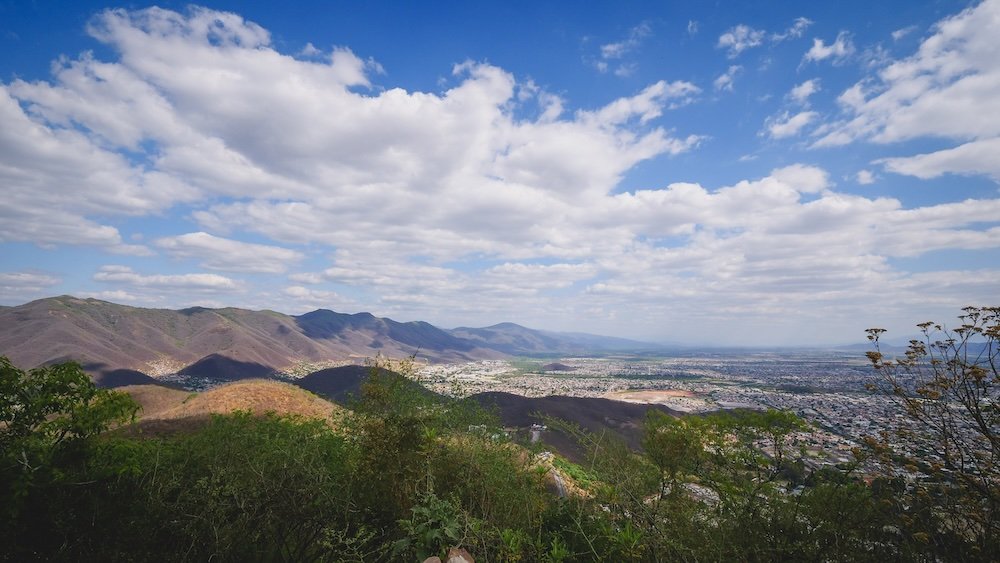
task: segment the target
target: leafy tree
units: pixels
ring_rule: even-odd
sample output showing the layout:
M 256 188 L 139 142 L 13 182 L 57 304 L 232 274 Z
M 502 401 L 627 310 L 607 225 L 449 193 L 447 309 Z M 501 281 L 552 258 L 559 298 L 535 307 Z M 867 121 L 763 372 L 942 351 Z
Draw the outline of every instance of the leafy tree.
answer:
M 109 428 L 132 419 L 139 407 L 128 395 L 98 388 L 76 363 L 71 363 L 37 368 L 26 372 L 17 368 L 5 357 L 0 357 L 0 543 L 6 548 L 0 551 L 0 559 L 37 558 L 36 548 L 57 549 L 72 541 L 71 534 L 61 533 L 76 520 L 83 505 L 89 498 L 87 489 L 93 484 L 85 475 L 96 437 Z
M 0 493 L 9 512 L 16 512 L 33 485 L 42 485 L 48 480 L 58 480 L 60 476 L 59 466 L 71 461 L 91 439 L 110 427 L 133 419 L 140 407 L 126 394 L 98 388 L 78 364 L 70 363 L 38 368 L 25 372 L 12 365 L 8 358 L 0 356 L 0 474 L 4 486 Z
M 874 328 L 867 331 L 875 349 L 867 354 L 876 375 L 869 388 L 895 401 L 911 424 L 869 440 L 869 446 L 889 478 L 902 474 L 910 477 L 911 484 L 906 490 L 900 522 L 907 542 L 923 552 L 945 560 L 1000 560 L 1000 371 L 1000 307 L 965 307 L 958 328 L 950 329 L 936 322 L 921 323 L 922 340 L 911 340 L 902 358 L 890 358 L 881 350 L 880 339 L 885 329 Z

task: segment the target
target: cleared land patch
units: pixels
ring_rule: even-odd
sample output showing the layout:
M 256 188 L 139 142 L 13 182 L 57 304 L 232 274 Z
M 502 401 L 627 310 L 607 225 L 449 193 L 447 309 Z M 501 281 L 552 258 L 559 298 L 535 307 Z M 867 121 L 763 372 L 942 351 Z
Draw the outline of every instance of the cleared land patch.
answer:
M 615 400 L 631 403 L 663 405 L 682 412 L 703 412 L 717 408 L 713 403 L 694 392 L 681 389 L 646 389 L 642 390 L 635 390 L 613 391 L 605 394 L 604 397 Z

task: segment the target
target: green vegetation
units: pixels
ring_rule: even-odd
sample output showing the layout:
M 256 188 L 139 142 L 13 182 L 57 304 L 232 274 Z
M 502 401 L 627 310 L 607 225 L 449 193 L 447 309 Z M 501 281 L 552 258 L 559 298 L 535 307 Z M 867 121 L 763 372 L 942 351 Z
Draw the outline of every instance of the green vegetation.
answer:
M 879 462 L 888 469 L 904 467 L 909 474 L 918 476 L 899 500 L 906 507 L 899 526 L 902 532 L 925 543 L 927 551 L 944 558 L 1000 560 L 1000 307 L 966 307 L 959 328 L 949 330 L 934 322 L 920 323 L 923 340 L 911 340 L 903 358 L 889 359 L 880 350 L 879 339 L 884 329 L 868 330 L 875 349 L 867 354 L 878 376 L 870 388 L 892 398 L 914 425 L 892 435 L 885 433 L 871 439 L 869 446 Z
M 526 375 L 542 373 L 542 366 L 546 363 L 546 359 L 520 357 L 509 360 L 509 364 L 513 367 L 517 375 Z
M 582 466 L 560 457 L 553 458 L 553 466 L 573 481 L 577 485 L 583 489 L 588 491 L 593 489 L 599 482 L 598 477 Z
M 928 343 L 914 343 L 904 360 L 888 360 L 875 348 L 873 389 L 894 398 L 914 423 L 906 434 L 875 436 L 851 463 L 809 471 L 795 437 L 806 425 L 789 412 L 740 411 L 674 418 L 653 410 L 647 415 L 641 454 L 603 434 L 591 434 L 554 419 L 546 423 L 578 439 L 588 456 L 578 464 L 556 457 L 551 464 L 573 484 L 566 499 L 551 493 L 548 469 L 525 448 L 502 439 L 497 419 L 468 402 L 437 398 L 375 364 L 357 402 L 332 425 L 325 421 L 237 412 L 171 435 L 144 436 L 141 425 L 129 425 L 138 408 L 126 395 L 97 389 L 76 364 L 23 371 L 0 359 L 0 560 L 257 561 L 416 561 L 461 545 L 482 561 L 996 561 L 999 557 L 997 535 L 997 309 L 968 310 L 965 326 L 937 342 L 934 325 L 926 325 Z

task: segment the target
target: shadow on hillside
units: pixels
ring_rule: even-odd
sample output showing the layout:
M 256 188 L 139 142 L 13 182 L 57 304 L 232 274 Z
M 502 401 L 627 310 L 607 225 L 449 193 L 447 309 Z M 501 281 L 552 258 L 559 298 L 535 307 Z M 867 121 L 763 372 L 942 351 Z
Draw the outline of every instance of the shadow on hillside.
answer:
M 211 354 L 180 370 L 177 374 L 219 381 L 233 381 L 256 378 L 266 378 L 274 374 L 275 370 L 268 366 L 254 362 L 239 361 L 220 354 Z
M 179 386 L 167 384 L 138 370 L 119 368 L 115 369 L 103 363 L 93 362 L 81 366 L 91 377 L 91 378 L 99 388 L 115 388 L 133 385 L 156 385 L 180 390 Z

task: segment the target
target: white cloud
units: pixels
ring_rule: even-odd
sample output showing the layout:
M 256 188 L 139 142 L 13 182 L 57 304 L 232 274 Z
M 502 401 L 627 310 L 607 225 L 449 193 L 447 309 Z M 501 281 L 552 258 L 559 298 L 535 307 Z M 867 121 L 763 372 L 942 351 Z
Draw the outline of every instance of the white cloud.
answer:
M 319 284 L 323 282 L 323 278 L 320 273 L 312 272 L 301 272 L 288 275 L 288 279 L 293 282 L 309 284 Z
M 742 66 L 738 65 L 731 65 L 724 74 L 717 77 L 713 83 L 716 90 L 721 91 L 733 91 L 733 83 L 737 74 L 742 71 Z
M 44 273 L 28 271 L 18 272 L 0 272 L 0 301 L 14 304 L 13 299 L 19 302 L 32 297 L 42 297 L 54 287 L 63 282 L 60 278 Z
M 92 276 L 95 281 L 119 284 L 135 288 L 146 288 L 166 290 L 178 290 L 202 292 L 227 292 L 239 289 L 240 283 L 230 278 L 214 274 L 202 274 L 198 273 L 171 275 L 145 275 L 135 272 L 127 266 L 113 265 L 107 265 L 102 267 Z
M 307 288 L 302 286 L 289 286 L 282 289 L 282 294 L 290 299 L 290 303 L 294 309 L 286 312 L 293 313 L 299 313 L 306 312 L 320 308 L 342 311 L 358 310 L 359 304 L 351 299 L 346 298 L 334 291 L 323 290 Z
M 1000 36 L 1000 0 L 987 0 L 954 16 L 941 20 L 912 56 L 892 62 L 880 70 L 876 78 L 860 82 L 843 92 L 838 99 L 849 118 L 829 124 L 814 144 L 818 147 L 842 145 L 865 138 L 878 143 L 896 143 L 924 137 L 956 141 L 956 145 L 931 153 L 884 159 L 879 161 L 893 172 L 928 178 L 948 173 L 988 175 L 999 179 L 996 151 L 1000 130 L 1000 60 L 996 56 L 996 37 Z
M 893 60 L 890 51 L 880 44 L 876 44 L 866 48 L 859 54 L 858 58 L 865 67 L 872 69 L 877 69 L 886 66 Z
M 821 39 L 817 38 L 813 39 L 813 45 L 803 58 L 803 62 L 816 62 L 831 59 L 835 65 L 843 62 L 855 52 L 855 47 L 849 33 L 842 31 L 838 35 L 833 43 L 828 45 Z
M 6 291 L 20 289 L 18 288 L 36 289 L 50 287 L 61 282 L 59 278 L 45 274 L 29 272 L 0 272 L 0 288 Z
M 156 247 L 163 249 L 174 258 L 190 258 L 200 260 L 203 267 L 210 269 L 237 272 L 284 273 L 290 265 L 301 260 L 303 256 L 300 252 L 273 246 L 249 243 L 217 237 L 204 232 L 195 232 L 172 237 L 160 238 L 154 242 Z
M 15 164 L 16 177 L 7 181 L 13 196 L 0 230 L 3 240 L 32 240 L 42 244 L 81 243 L 112 247 L 122 245 L 118 230 L 89 218 L 160 213 L 178 204 L 215 203 L 193 213 L 200 222 L 220 233 L 242 228 L 270 235 L 279 241 L 347 245 L 379 244 L 384 240 L 413 240 L 398 247 L 428 247 L 434 255 L 509 252 L 495 240 L 500 228 L 529 223 L 557 200 L 609 192 L 628 169 L 644 159 L 691 150 L 702 138 L 694 134 L 675 135 L 655 123 L 665 110 L 691 103 L 701 90 L 687 81 L 657 82 L 633 96 L 613 100 L 602 108 L 565 115 L 560 99 L 539 89 L 525 100 L 514 77 L 498 67 L 468 61 L 454 67 L 454 86 L 438 94 L 391 89 L 363 95 L 350 87 L 371 85 L 366 73 L 378 70 L 345 48 L 335 48 L 328 60 L 299 60 L 273 50 L 266 31 L 234 15 L 192 8 L 187 14 L 152 9 L 107 11 L 95 18 L 91 32 L 118 54 L 117 62 L 102 62 L 88 55 L 59 65 L 53 83 L 14 82 L 0 109 L 8 112 L 0 139 L 10 139 L 1 153 Z M 514 118 L 515 105 L 537 103 L 542 109 L 537 121 Z M 133 168 L 116 151 L 144 151 L 150 164 Z M 488 208 L 491 221 L 472 221 Z M 76 122 L 84 133 L 58 127 Z M 648 32 L 641 26 L 631 33 L 635 39 Z M 233 268 L 217 259 L 209 267 Z M 426 214 L 412 212 L 437 202 Z M 41 156 L 21 154 L 26 150 L 45 151 Z M 23 143 L 31 137 L 52 142 Z
M 481 279 L 485 286 L 495 289 L 516 287 L 529 288 L 535 290 L 567 287 L 578 281 L 589 279 L 599 273 L 595 265 L 590 263 L 570 264 L 566 263 L 545 265 L 538 264 L 512 263 L 508 262 L 503 264 L 489 268 L 484 271 Z
M 621 193 L 621 179 L 641 162 L 694 150 L 705 139 L 698 130 L 673 129 L 670 110 L 697 101 L 702 91 L 688 80 L 660 81 L 597 107 L 579 109 L 496 66 L 474 62 L 459 63 L 438 92 L 417 92 L 374 84 L 377 67 L 345 48 L 306 60 L 278 52 L 261 28 L 228 14 L 206 29 L 215 12 L 196 10 L 183 14 L 157 9 L 137 12 L 113 11 L 98 17 L 94 30 L 116 58 L 109 63 L 87 56 L 58 64 L 52 82 L 11 82 L 0 97 L 0 182 L 8 198 L 0 209 L 0 238 L 141 252 L 146 247 L 124 244 L 113 220 L 184 211 L 206 231 L 153 240 L 153 248 L 221 270 L 280 273 L 303 256 L 287 246 L 300 243 L 330 255 L 329 263 L 289 275 L 287 286 L 259 296 L 238 279 L 207 273 L 154 273 L 144 267 L 106 266 L 93 275 L 103 295 L 163 304 L 232 297 L 307 308 L 330 306 L 465 325 L 511 318 L 522 323 L 625 334 L 663 334 L 681 320 L 690 338 L 747 342 L 746 332 L 774 337 L 769 320 L 807 311 L 830 332 L 852 330 L 874 309 L 920 303 L 920 294 L 941 278 L 898 271 L 891 260 L 943 249 L 994 249 L 1000 247 L 1000 201 L 991 198 L 907 209 L 898 199 L 841 193 L 823 168 L 798 163 L 721 187 L 683 181 Z M 994 140 L 990 74 L 997 63 L 978 31 L 928 40 L 917 55 L 887 68 L 838 97 L 847 119 L 822 132 L 849 140 L 915 138 L 936 127 L 961 145 Z M 987 143 L 952 158 L 882 161 L 888 169 L 928 175 L 953 171 L 987 173 Z M 806 106 L 814 87 L 803 83 L 789 94 L 787 111 L 767 121 L 764 134 L 783 139 L 801 134 L 819 120 Z M 967 294 L 934 293 L 939 302 L 1000 293 L 995 270 L 965 272 Z M 948 104 L 945 89 L 970 78 L 967 88 L 946 93 L 978 116 L 975 121 L 927 102 L 925 95 L 941 93 L 936 104 Z M 581 327 L 581 311 L 592 311 L 606 324 Z
M 807 126 L 817 118 L 819 114 L 813 111 L 803 111 L 793 115 L 786 111 L 780 115 L 768 119 L 765 123 L 765 127 L 768 135 L 774 139 L 781 139 L 797 135 Z
M 300 52 L 299 54 L 303 56 L 309 57 L 313 57 L 321 55 L 322 51 L 314 46 L 311 42 L 307 42 L 307 43 Z
M 763 43 L 766 33 L 765 31 L 752 28 L 744 24 L 740 24 L 730 29 L 719 37 L 716 47 L 727 49 L 727 56 L 730 58 L 736 58 L 739 54 L 748 49 L 759 46 Z
M 882 159 L 876 162 L 884 165 L 887 171 L 913 176 L 924 179 L 933 178 L 949 173 L 969 175 L 982 174 L 988 175 L 996 181 L 1000 183 L 1000 137 L 969 142 L 950 149 L 945 149 L 935 152 L 906 157 L 899 157 Z
M 94 292 L 80 292 L 79 296 L 85 298 L 93 298 L 123 304 L 133 304 L 146 306 L 163 304 L 164 300 L 163 296 L 144 294 L 137 294 L 118 289 L 120 290 L 109 290 Z
M 688 35 L 692 37 L 698 33 L 699 29 L 699 22 L 695 20 L 689 20 L 687 26 L 686 30 Z
M 643 23 L 630 30 L 627 38 L 622 41 L 603 45 L 600 48 L 601 57 L 606 60 L 611 59 L 620 59 L 626 54 L 636 49 L 644 38 L 650 35 L 651 29 L 648 24 Z
M 745 50 L 760 46 L 767 40 L 773 43 L 779 43 L 787 39 L 792 39 L 801 37 L 805 31 L 814 22 L 804 17 L 798 17 L 793 22 L 791 26 L 782 33 L 774 33 L 769 36 L 766 31 L 753 28 L 745 24 L 736 25 L 728 30 L 719 37 L 716 47 L 726 49 L 728 58 L 732 59 L 737 57 Z
M 643 40 L 650 35 L 652 30 L 648 23 L 643 22 L 630 30 L 627 37 L 621 41 L 601 45 L 599 49 L 600 53 L 599 58 L 594 63 L 599 72 L 604 73 L 611 69 L 611 61 L 620 60 L 638 48 Z M 637 64 L 633 62 L 621 62 L 615 67 L 614 74 L 621 77 L 626 77 L 632 74 L 637 68 Z
M 638 65 L 635 63 L 623 63 L 618 66 L 614 71 L 614 75 L 623 78 L 630 76 L 638 69 Z
M 856 176 L 856 180 L 858 184 L 865 185 L 869 185 L 875 183 L 875 175 L 869 170 L 864 169 L 859 171 Z
M 789 98 L 796 102 L 803 105 L 808 104 L 809 97 L 821 90 L 820 83 L 820 79 L 810 79 L 792 88 L 789 94 Z
M 892 31 L 891 36 L 894 41 L 898 41 L 916 31 L 917 31 L 918 27 L 914 25 L 909 26 Z
M 4 185 L 4 204 L 0 209 L 0 241 L 29 241 L 44 246 L 60 244 L 91 245 L 115 250 L 124 244 L 117 228 L 88 219 L 87 215 L 140 215 L 164 209 L 173 201 L 189 201 L 196 192 L 183 182 L 156 171 L 144 171 L 128 163 L 127 159 L 105 148 L 104 138 L 92 139 L 80 132 L 60 126 L 71 121 L 70 117 L 53 115 L 41 105 L 50 99 L 48 86 L 15 81 L 11 86 L 0 85 L 0 176 L 0 185 Z M 25 112 L 15 98 L 36 91 L 42 93 L 38 100 L 28 99 L 29 114 Z M 86 113 L 106 122 L 114 112 L 87 108 Z M 72 98 L 72 104 L 87 104 L 79 99 L 89 97 L 90 92 L 72 93 L 68 91 L 61 94 Z M 126 133 L 119 133 L 118 138 L 127 139 Z M 131 249 L 121 248 L 127 254 Z
M 776 33 L 771 36 L 772 41 L 779 42 L 789 39 L 799 38 L 802 37 L 805 32 L 814 22 L 804 17 L 797 17 L 792 24 L 784 33 Z
M 673 184 L 662 190 L 646 190 L 615 196 L 615 206 L 608 206 L 608 222 L 627 216 L 650 242 L 631 246 L 627 252 L 597 261 L 604 274 L 589 285 L 588 303 L 619 311 L 634 311 L 634 320 L 662 314 L 719 328 L 734 319 L 794 317 L 804 303 L 820 317 L 829 316 L 823 326 L 850 322 L 850 316 L 863 315 L 866 307 L 886 308 L 888 303 L 918 305 L 927 286 L 922 280 L 889 267 L 888 258 L 916 256 L 941 248 L 1000 248 L 1000 200 L 990 199 L 906 209 L 895 199 L 860 197 L 837 192 L 824 171 L 812 166 L 797 165 L 773 171 L 769 176 L 710 191 L 696 184 Z M 1000 287 L 979 272 L 976 296 L 986 296 Z M 951 306 L 970 296 L 951 292 L 934 292 Z M 704 314 L 717 316 L 715 324 L 704 320 Z

